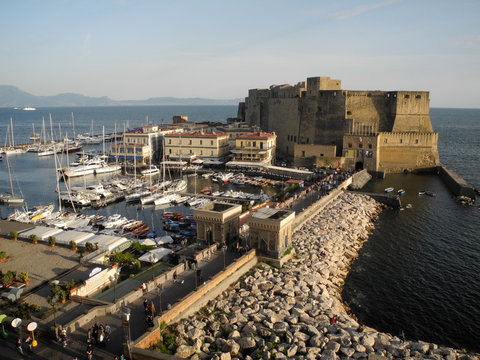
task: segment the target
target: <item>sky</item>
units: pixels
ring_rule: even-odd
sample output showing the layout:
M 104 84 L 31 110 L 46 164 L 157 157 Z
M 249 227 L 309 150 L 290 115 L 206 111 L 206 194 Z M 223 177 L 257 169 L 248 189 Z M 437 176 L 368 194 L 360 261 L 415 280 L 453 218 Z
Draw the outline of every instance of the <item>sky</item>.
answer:
M 166 96 L 225 99 L 246 97 L 250 88 L 266 88 L 273 84 L 294 84 L 314 76 L 328 76 L 342 81 L 342 88 L 350 90 L 415 90 L 430 91 L 431 107 L 480 107 L 480 0 L 405 0 L 311 1 L 273 0 L 166 1 L 160 0 L 1 0 L 0 5 L 0 85 L 12 85 L 35 95 L 54 95 L 65 92 L 73 92 L 95 97 L 106 96 L 116 100 L 141 99 Z

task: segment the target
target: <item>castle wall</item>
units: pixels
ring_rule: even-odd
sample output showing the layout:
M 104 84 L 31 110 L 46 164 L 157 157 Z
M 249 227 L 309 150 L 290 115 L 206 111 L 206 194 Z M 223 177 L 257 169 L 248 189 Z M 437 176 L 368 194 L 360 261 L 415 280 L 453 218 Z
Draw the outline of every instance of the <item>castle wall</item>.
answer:
M 275 132 L 277 135 L 277 143 L 276 152 L 284 156 L 286 155 L 293 158 L 294 145 L 298 138 L 298 129 L 300 122 L 300 114 L 298 110 L 298 98 L 288 98 L 284 99 L 270 99 L 264 108 L 260 123 L 267 124 L 268 132 Z
M 320 91 L 316 97 L 302 99 L 302 107 L 301 105 L 302 116 L 300 128 L 299 142 L 332 145 L 336 145 L 337 149 L 337 156 L 341 156 L 341 152 L 343 141 L 343 136 L 347 129 L 347 123 L 345 119 L 345 98 L 342 91 Z M 313 141 L 311 140 L 312 134 L 315 134 Z M 310 141 L 307 142 L 308 137 Z
M 392 107 L 395 101 L 395 99 L 388 93 L 381 91 L 345 91 L 346 101 L 346 108 L 345 117 L 348 119 L 352 119 L 357 123 L 361 123 L 367 125 L 372 125 L 378 131 L 392 131 L 394 121 L 394 117 L 392 113 Z
M 427 132 L 433 132 L 431 121 L 429 115 L 429 92 L 399 91 L 395 93 L 395 102 L 393 110 L 395 118 L 392 132 L 408 132 L 413 131 L 422 133 Z
M 437 149 L 438 141 L 438 133 L 415 133 L 410 132 L 406 133 L 380 133 L 378 136 L 378 171 L 395 172 L 411 171 L 415 169 L 434 167 L 439 165 L 439 157 Z
M 340 159 L 336 157 L 336 145 L 325 145 L 303 144 L 295 144 L 294 149 L 294 162 L 295 166 L 308 168 L 326 166 L 330 165 L 336 167 Z

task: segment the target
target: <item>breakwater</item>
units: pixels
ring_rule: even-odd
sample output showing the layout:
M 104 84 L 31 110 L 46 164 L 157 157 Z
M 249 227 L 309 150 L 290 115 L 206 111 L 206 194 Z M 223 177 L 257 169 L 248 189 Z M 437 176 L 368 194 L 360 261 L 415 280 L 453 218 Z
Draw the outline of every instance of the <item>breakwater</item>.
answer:
M 234 357 L 276 359 L 311 359 L 365 358 L 375 355 L 390 358 L 471 358 L 453 349 L 413 340 L 406 340 L 362 326 L 344 304 L 341 293 L 350 265 L 354 260 L 373 227 L 373 221 L 381 210 L 381 205 L 366 195 L 345 193 L 332 200 L 322 212 L 308 220 L 295 231 L 294 240 L 297 258 L 286 264 L 280 269 L 268 266 L 261 266 L 248 273 L 241 281 L 210 303 L 195 317 L 182 321 L 166 330 L 176 335 L 177 343 L 174 355 L 185 358 L 198 356 L 225 359 Z
M 476 199 L 476 192 L 473 186 L 469 185 L 463 178 L 453 171 L 442 165 L 438 169 L 438 173 L 441 179 L 455 196 L 464 196 L 472 199 Z

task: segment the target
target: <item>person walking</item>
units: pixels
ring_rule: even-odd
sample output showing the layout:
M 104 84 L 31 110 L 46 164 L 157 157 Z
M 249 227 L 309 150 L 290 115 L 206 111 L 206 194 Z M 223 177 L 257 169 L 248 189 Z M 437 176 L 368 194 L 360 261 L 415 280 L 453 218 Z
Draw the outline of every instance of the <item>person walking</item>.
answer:
M 20 337 L 17 338 L 16 347 L 18 353 L 19 351 L 19 354 L 23 355 L 22 342 L 22 338 Z
M 86 352 L 87 358 L 88 360 L 92 360 L 93 358 L 93 348 L 92 344 L 89 343 L 87 346 Z
M 28 335 L 24 342 L 27 346 L 30 352 L 31 350 L 32 352 L 32 337 L 29 335 Z

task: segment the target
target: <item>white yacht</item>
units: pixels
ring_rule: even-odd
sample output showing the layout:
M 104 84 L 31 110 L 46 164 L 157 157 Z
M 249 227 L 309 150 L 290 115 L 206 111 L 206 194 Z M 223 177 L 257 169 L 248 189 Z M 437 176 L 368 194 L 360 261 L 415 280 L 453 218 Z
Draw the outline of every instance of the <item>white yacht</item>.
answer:
M 160 170 L 154 165 L 150 165 L 149 168 L 145 169 L 141 171 L 142 176 L 152 176 L 158 174 L 159 174 Z

